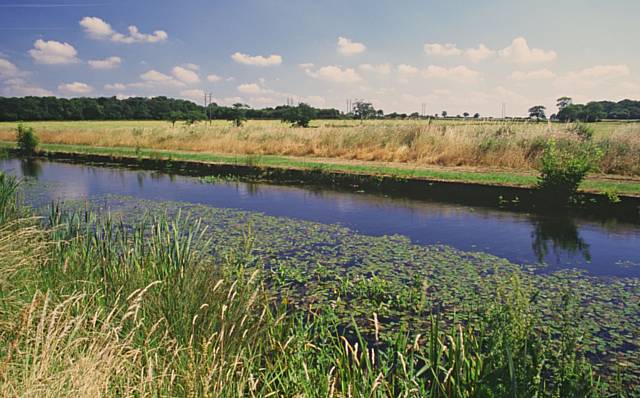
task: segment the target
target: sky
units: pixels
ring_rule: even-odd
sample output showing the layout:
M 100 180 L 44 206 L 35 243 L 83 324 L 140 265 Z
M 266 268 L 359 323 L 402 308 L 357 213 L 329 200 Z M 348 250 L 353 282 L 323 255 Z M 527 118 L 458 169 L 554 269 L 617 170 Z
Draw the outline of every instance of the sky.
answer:
M 535 2 L 494 0 L 424 1 L 410 0 L 37 0 L 0 0 L 0 96 L 52 95 L 64 97 L 94 96 L 165 96 L 189 99 L 202 104 L 206 93 L 211 93 L 215 102 L 225 106 L 239 101 L 257 108 L 280 105 L 290 101 L 346 110 L 347 99 L 367 101 L 386 112 L 416 112 L 457 114 L 478 112 L 484 116 L 501 116 L 504 103 L 507 116 L 522 116 L 533 105 L 544 104 L 550 114 L 556 111 L 556 98 L 569 95 L 578 103 L 600 100 L 640 99 L 639 0 L 539 0 Z

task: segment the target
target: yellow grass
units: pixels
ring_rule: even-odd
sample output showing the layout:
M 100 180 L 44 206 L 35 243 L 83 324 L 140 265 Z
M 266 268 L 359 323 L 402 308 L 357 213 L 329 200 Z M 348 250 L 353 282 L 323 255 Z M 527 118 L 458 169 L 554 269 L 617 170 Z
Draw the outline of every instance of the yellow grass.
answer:
M 421 166 L 427 165 L 486 167 L 532 170 L 537 166 L 544 143 L 551 137 L 570 145 L 577 144 L 579 139 L 571 124 L 482 121 L 364 121 L 314 121 L 309 129 L 292 128 L 277 121 L 249 121 L 239 129 L 224 121 L 215 121 L 211 124 L 201 123 L 193 126 L 177 123 L 175 127 L 165 121 L 49 122 L 27 123 L 33 126 L 44 143 L 84 145 L 112 147 L 117 146 L 227 154 L 251 154 L 330 158 L 348 160 L 398 162 Z M 640 124 L 603 122 L 593 125 L 596 131 L 594 141 L 604 149 L 604 155 L 599 170 L 604 173 L 631 175 L 640 175 Z M 14 139 L 16 123 L 0 123 L 0 140 L 9 141 Z

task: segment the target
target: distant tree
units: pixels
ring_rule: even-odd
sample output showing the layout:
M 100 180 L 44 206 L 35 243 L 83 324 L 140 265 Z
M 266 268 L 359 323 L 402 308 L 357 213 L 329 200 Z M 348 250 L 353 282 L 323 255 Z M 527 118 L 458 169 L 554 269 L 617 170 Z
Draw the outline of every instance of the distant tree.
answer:
M 561 111 L 565 108 L 570 105 L 572 105 L 572 98 L 564 96 L 557 99 L 557 106 L 559 111 Z
M 304 103 L 300 103 L 297 107 L 290 107 L 284 112 L 281 121 L 289 123 L 293 126 L 301 127 L 305 128 L 309 126 L 310 121 L 314 118 L 316 114 L 315 109 L 308 105 Z
M 480 114 L 479 113 L 475 113 L 473 116 L 473 118 L 478 119 L 480 118 Z
M 241 127 L 243 123 L 247 120 L 246 114 L 248 109 L 250 108 L 248 105 L 240 103 L 233 104 L 229 117 L 229 121 L 230 119 L 235 127 Z
M 588 122 L 595 122 L 599 121 L 608 115 L 605 113 L 603 105 L 597 102 L 589 102 L 584 108 L 583 114 L 581 120 Z
M 409 118 L 414 119 L 418 119 L 420 118 L 420 114 L 417 112 L 415 112 L 411 114 L 410 113 Z
M 530 119 L 531 118 L 535 118 L 538 120 L 542 119 L 546 119 L 546 117 L 545 113 L 546 107 L 542 105 L 537 105 L 532 107 L 528 110 Z
M 172 112 L 169 115 L 168 121 L 172 124 L 172 127 L 175 127 L 175 123 L 183 117 L 183 115 L 179 112 L 174 112 L 176 111 Z
M 354 116 L 354 118 L 362 120 L 371 118 L 376 115 L 376 111 L 372 104 L 361 100 L 357 100 L 353 105 L 352 111 Z
M 464 112 L 463 114 L 464 118 L 467 118 L 471 115 L 467 112 Z
M 379 118 L 384 118 L 384 111 L 382 109 L 378 109 L 377 111 L 376 109 L 376 117 Z
M 446 118 L 448 114 L 447 111 L 442 111 L 441 114 L 443 118 Z

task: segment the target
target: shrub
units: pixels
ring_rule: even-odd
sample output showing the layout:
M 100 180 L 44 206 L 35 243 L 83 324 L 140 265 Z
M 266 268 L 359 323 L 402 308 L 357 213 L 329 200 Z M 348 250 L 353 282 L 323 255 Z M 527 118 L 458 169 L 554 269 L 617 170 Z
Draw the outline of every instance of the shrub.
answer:
M 593 138 L 594 131 L 593 127 L 592 127 L 587 124 L 581 123 L 579 122 L 572 126 L 571 131 L 575 132 L 581 140 L 585 141 L 589 141 Z
M 34 154 L 39 143 L 39 139 L 35 133 L 33 128 L 19 124 L 16 131 L 16 139 L 18 148 L 20 152 L 27 154 Z
M 548 196 L 548 198 L 554 202 L 567 202 L 575 197 L 579 186 L 588 173 L 593 170 L 598 158 L 601 157 L 601 152 L 590 145 L 584 144 L 571 150 L 567 149 L 559 149 L 554 139 L 547 143 L 541 158 L 540 176 L 538 180 L 538 188 Z

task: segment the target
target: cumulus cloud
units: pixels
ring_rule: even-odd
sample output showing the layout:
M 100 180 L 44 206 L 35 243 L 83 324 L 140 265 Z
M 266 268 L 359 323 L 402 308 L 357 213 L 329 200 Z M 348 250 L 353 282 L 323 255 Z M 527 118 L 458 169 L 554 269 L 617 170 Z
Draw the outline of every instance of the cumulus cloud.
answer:
M 210 74 L 206 76 L 207 80 L 207 81 L 212 82 L 217 82 L 223 79 L 219 76 L 215 74 Z
M 426 43 L 424 46 L 424 50 L 426 54 L 430 55 L 439 56 L 454 56 L 462 54 L 462 50 L 458 49 L 456 45 L 452 43 L 446 43 L 442 44 L 438 43 Z
M 614 89 L 614 85 L 618 85 L 622 84 L 622 88 L 630 83 L 627 80 L 631 73 L 629 66 L 622 64 L 615 64 L 613 65 L 597 65 L 579 70 L 569 72 L 555 79 L 554 84 L 557 88 L 561 89 L 566 92 L 573 92 L 580 90 L 598 87 L 600 91 L 605 87 L 610 91 Z M 600 92 L 593 95 L 607 95 Z
M 185 98 L 196 101 L 201 101 L 204 97 L 205 93 L 203 90 L 197 89 L 190 89 L 188 90 L 184 90 L 180 92 L 180 95 Z
M 312 63 L 302 63 L 298 64 L 298 66 L 303 69 L 309 69 L 314 67 L 314 64 Z
M 363 64 L 359 65 L 359 69 L 364 72 L 371 72 L 376 73 L 382 75 L 386 75 L 390 74 L 392 69 L 392 65 L 387 63 L 383 64 L 374 65 L 370 64 Z
M 187 84 L 192 84 L 199 83 L 200 79 L 197 73 L 191 69 L 179 66 L 177 66 L 172 69 L 172 73 L 175 78 L 180 81 Z
M 511 62 L 522 64 L 527 64 L 544 63 L 552 61 L 557 58 L 557 53 L 552 50 L 545 50 L 537 48 L 530 48 L 525 37 L 516 37 L 509 46 L 499 51 L 498 53 L 500 57 Z
M 363 43 L 355 42 L 348 38 L 343 37 L 339 37 L 337 42 L 338 52 L 343 55 L 348 56 L 356 55 L 362 53 L 366 51 L 366 47 Z
M 70 44 L 65 42 L 63 43 L 53 40 L 49 41 L 45 41 L 39 38 L 34 44 L 34 48 L 29 51 L 30 54 L 36 63 L 45 64 L 69 64 L 78 62 L 77 53 L 76 49 Z
M 275 66 L 282 64 L 282 56 L 273 54 L 268 56 L 253 56 L 245 54 L 239 52 L 235 52 L 231 57 L 235 62 L 246 65 L 258 66 L 262 67 Z
M 512 80 L 518 81 L 541 80 L 546 80 L 555 78 L 556 74 L 548 69 L 544 68 L 546 69 L 542 69 L 524 72 L 522 71 L 515 71 L 510 74 L 508 78 Z
M 353 68 L 342 68 L 338 66 L 331 65 L 322 67 L 314 71 L 310 69 L 306 69 L 305 72 L 310 76 L 316 79 L 330 82 L 349 83 L 357 82 L 363 79 L 361 77 Z
M 616 65 L 598 65 L 577 71 L 571 72 L 565 77 L 580 80 L 587 80 L 594 79 L 603 80 L 629 76 L 630 74 L 630 69 L 627 65 L 621 64 Z
M 5 59 L 0 58 L 0 78 L 5 78 L 14 77 L 19 75 L 22 73 L 19 69 L 19 68 L 9 61 Z
M 3 96 L 13 97 L 28 96 L 53 96 L 53 93 L 50 91 L 40 87 L 32 84 L 26 81 L 21 78 L 12 78 L 7 80 L 2 83 L 4 87 L 0 91 Z
M 479 44 L 477 48 L 471 48 L 464 51 L 464 55 L 470 60 L 475 63 L 480 62 L 491 57 L 495 54 L 495 51 L 489 48 L 483 44 Z
M 465 80 L 473 80 L 480 76 L 478 72 L 463 65 L 458 66 L 449 68 L 433 65 L 429 65 L 426 69 L 422 71 L 422 75 L 426 78 L 433 79 L 442 79 Z
M 122 59 L 116 56 L 112 56 L 104 59 L 93 60 L 89 60 L 88 63 L 91 68 L 104 70 L 105 69 L 112 69 L 117 67 L 121 65 Z
M 79 82 L 74 82 L 72 83 L 61 84 L 57 87 L 59 91 L 65 94 L 74 95 L 84 95 L 88 94 L 93 91 L 93 88 L 89 85 L 85 83 Z
M 132 25 L 128 27 L 128 34 L 123 34 L 113 30 L 110 24 L 97 17 L 84 17 L 79 23 L 84 29 L 86 34 L 91 38 L 99 40 L 108 40 L 115 42 L 128 44 L 135 43 L 152 43 L 161 42 L 167 40 L 168 34 L 162 30 L 157 30 L 150 34 L 141 33 L 136 25 Z
M 140 77 L 143 81 L 156 82 L 165 82 L 173 80 L 171 76 L 166 75 L 158 71 L 152 69 L 140 75 Z
M 410 76 L 416 75 L 419 71 L 420 70 L 416 67 L 411 65 L 405 64 L 401 64 L 397 66 L 397 70 L 399 74 L 405 77 Z
M 127 89 L 127 85 L 120 83 L 114 83 L 112 84 L 108 84 L 104 85 L 104 89 L 106 90 L 113 91 L 120 91 L 125 90 Z
M 251 84 L 242 84 L 237 87 L 238 91 L 244 94 L 253 94 L 253 95 L 262 93 L 264 91 L 263 90 L 258 84 L 254 83 L 249 83 Z

